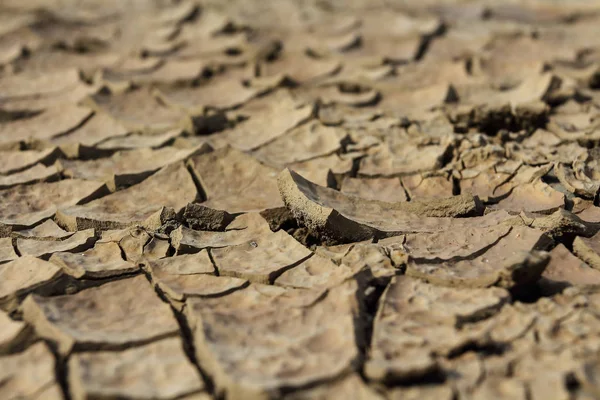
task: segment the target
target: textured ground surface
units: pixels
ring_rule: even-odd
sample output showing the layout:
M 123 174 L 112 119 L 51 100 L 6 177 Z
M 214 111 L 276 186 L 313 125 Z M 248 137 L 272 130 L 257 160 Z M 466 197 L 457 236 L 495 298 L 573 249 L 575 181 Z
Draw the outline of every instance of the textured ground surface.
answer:
M 1 0 L 0 5 L 0 399 L 16 399 L 187 399 L 510 399 L 539 400 L 600 398 L 600 61 L 600 1 L 262 0 Z

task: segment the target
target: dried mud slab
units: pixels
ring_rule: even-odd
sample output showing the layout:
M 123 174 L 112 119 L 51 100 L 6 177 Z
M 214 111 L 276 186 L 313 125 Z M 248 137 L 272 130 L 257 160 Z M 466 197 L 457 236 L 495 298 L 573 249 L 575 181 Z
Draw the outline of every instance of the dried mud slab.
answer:
M 527 388 L 525 384 L 516 380 L 512 380 L 499 378 L 492 378 L 484 381 L 480 387 L 478 387 L 474 394 L 477 398 L 486 399 L 527 399 Z
M 0 145 L 31 140 L 46 140 L 57 136 L 75 128 L 91 116 L 92 111 L 88 108 L 71 105 L 66 105 L 53 108 L 49 108 L 40 114 L 30 118 L 13 121 L 4 124 L 0 124 Z
M 422 261 L 417 259 L 409 259 L 406 274 L 410 276 L 419 278 L 437 285 L 476 288 L 494 286 L 509 288 L 523 284 L 532 283 L 539 279 L 550 259 L 548 253 L 535 250 L 544 249 L 551 241 L 540 231 L 524 227 L 512 227 L 510 231 L 498 236 L 494 242 L 469 255 L 462 256 L 456 255 L 447 261 L 435 262 Z
M 0 109 L 10 112 L 17 113 L 27 110 L 29 112 L 38 112 L 50 109 L 55 109 L 60 106 L 67 106 L 73 104 L 78 104 L 88 96 L 96 93 L 99 89 L 97 85 L 87 83 L 82 81 L 66 90 L 46 95 L 40 95 L 12 98 L 5 101 L 0 100 Z
M 55 378 L 55 359 L 52 353 L 46 344 L 41 341 L 30 347 L 24 352 L 0 357 L 0 379 L 3 383 L 0 387 L 0 397 L 8 399 L 42 399 L 57 400 L 63 398 L 62 390 Z
M 291 163 L 287 167 L 292 170 L 297 172 L 311 181 L 322 186 L 337 186 L 335 182 L 342 180 L 343 177 L 351 175 L 355 158 L 357 158 L 358 154 L 345 154 L 339 155 L 334 153 L 327 156 L 315 158 L 303 161 Z
M 503 199 L 498 202 L 497 207 L 508 211 L 519 212 L 523 211 L 528 212 L 550 213 L 555 211 L 559 208 L 564 207 L 565 201 L 565 195 L 554 189 L 548 185 L 540 181 L 519 185 L 511 191 L 507 198 Z
M 470 193 L 477 196 L 484 202 L 493 202 L 506 196 L 512 186 L 507 184 L 512 178 L 514 171 L 505 171 L 495 165 L 491 166 L 486 165 L 462 170 L 460 174 L 461 176 L 460 183 L 461 193 Z
M 600 207 L 597 207 L 587 201 L 583 201 L 573 208 L 573 212 L 583 221 L 587 223 L 594 224 L 600 223 Z
M 167 235 L 154 235 L 144 246 L 142 254 L 143 258 L 151 260 L 157 259 L 161 259 L 169 256 L 171 251 L 170 244 Z
M 84 203 L 105 193 L 106 188 L 104 184 L 97 182 L 77 180 L 64 180 L 59 182 L 49 183 L 42 183 L 26 186 L 20 186 L 0 191 L 0 198 L 2 203 L 8 206 L 0 210 L 0 232 L 5 229 L 13 227 L 29 227 L 45 219 L 53 216 L 59 208 Z
M 119 152 L 108 158 L 86 161 L 61 161 L 65 176 L 72 178 L 105 182 L 111 191 L 115 191 L 119 188 L 137 184 L 164 166 L 182 161 L 194 155 L 202 154 L 212 150 L 207 144 L 191 149 L 179 149 L 168 147 L 157 149 L 141 149 Z
M 141 399 L 173 399 L 194 393 L 201 393 L 204 389 L 204 384 L 198 372 L 185 355 L 181 338 L 168 338 L 136 348 L 115 352 L 100 351 L 74 354 L 69 361 L 69 384 L 73 399 L 129 397 Z
M 459 231 L 445 231 L 433 233 L 412 233 L 397 237 L 391 237 L 378 241 L 378 245 L 394 250 L 402 251 L 416 262 L 437 262 L 452 260 L 468 259 L 488 250 L 511 232 L 512 227 L 505 225 L 499 225 L 494 227 L 480 228 L 465 228 Z
M 383 237 L 415 232 L 434 232 L 455 227 L 478 226 L 482 227 L 495 225 L 507 216 L 504 214 L 490 214 L 485 217 L 458 219 L 452 217 L 476 215 L 480 207 L 477 199 L 467 195 L 446 199 L 416 202 L 387 203 L 347 196 L 337 191 L 314 184 L 292 171 L 286 169 L 279 175 L 278 182 L 282 197 L 287 207 L 296 218 L 301 221 L 312 231 L 332 241 L 359 241 L 376 237 Z
M 17 238 L 31 239 L 42 240 L 62 240 L 72 236 L 75 232 L 68 232 L 59 227 L 53 220 L 49 219 L 42 223 L 32 228 L 12 232 L 10 237 Z
M 26 170 L 6 176 L 0 176 L 0 189 L 4 189 L 20 185 L 30 184 L 40 182 L 55 181 L 59 179 L 61 171 L 60 165 L 47 166 L 49 167 L 39 164 Z
M 273 140 L 282 135 L 289 130 L 310 119 L 313 114 L 314 108 L 314 104 L 305 104 L 293 98 L 290 94 L 282 91 L 258 100 L 258 104 L 249 103 L 247 107 L 240 110 L 241 115 L 248 113 L 250 118 L 240 123 L 230 131 L 225 133 L 226 140 L 234 147 L 243 151 L 249 151 L 257 148 Z
M 45 74 L 31 75 L 24 74 L 11 77 L 11 78 L 6 77 L 0 80 L 0 91 L 2 94 L 1 101 L 9 101 L 12 99 L 33 96 L 52 95 L 69 89 L 75 86 L 80 82 L 79 73 L 75 68 L 69 68 Z
M 466 87 L 457 87 L 458 97 L 463 104 L 484 104 L 493 107 L 502 106 L 508 104 L 514 107 L 519 104 L 528 103 L 535 101 L 540 100 L 553 88 L 560 85 L 560 79 L 556 77 L 551 73 L 545 73 L 541 74 L 535 74 L 525 79 L 517 86 L 508 90 L 500 91 L 485 87 L 475 84 L 477 90 L 471 90 L 468 84 Z
M 252 156 L 267 164 L 281 168 L 290 164 L 328 155 L 340 150 L 342 140 L 346 135 L 343 130 L 333 127 L 325 126 L 315 121 L 311 121 L 295 128 L 267 144 L 252 152 Z
M 290 235 L 282 231 L 261 235 L 253 237 L 241 244 L 229 247 L 212 249 L 211 254 L 220 275 L 230 276 L 249 280 L 253 282 L 269 284 L 273 282 L 281 273 L 312 255 L 311 251 L 298 242 Z
M 355 107 L 361 107 L 372 106 L 378 103 L 381 97 L 379 91 L 371 88 L 366 87 L 351 91 L 342 85 L 337 85 L 335 86 L 322 86 L 318 92 L 320 100 L 326 105 L 331 104 L 340 104 Z
M 103 113 L 96 113 L 80 127 L 63 135 L 58 136 L 50 140 L 51 143 L 58 146 L 69 155 L 78 156 L 80 152 L 79 148 L 80 146 L 91 148 L 112 138 L 126 135 L 129 131 L 122 125 L 114 119 Z
M 61 354 L 67 354 L 73 351 L 107 349 L 120 349 L 142 344 L 176 334 L 179 328 L 169 306 L 160 300 L 144 276 L 110 282 L 101 286 L 84 290 L 76 294 L 52 297 L 43 297 L 35 295 L 28 297 L 23 304 L 23 318 L 34 327 L 38 335 L 55 344 Z
M 303 84 L 320 82 L 327 77 L 332 75 L 339 71 L 341 66 L 339 60 L 331 58 L 311 58 L 301 53 L 283 53 L 274 61 L 261 63 L 260 68 L 261 76 L 270 77 L 275 77 L 282 76 L 296 83 Z
M 472 351 L 469 351 L 447 360 L 443 359 L 440 362 L 444 369 L 448 370 L 448 385 L 444 385 L 450 390 L 455 392 L 460 396 L 468 397 L 471 392 L 475 389 L 484 378 L 486 372 L 484 363 L 476 353 Z
M 0 157 L 2 158 L 3 162 L 0 168 L 0 174 L 4 175 L 8 175 L 13 173 L 22 171 L 31 167 L 38 163 L 48 164 L 54 162 L 61 153 L 55 147 L 38 151 L 35 150 L 15 151 L 0 151 Z
M 162 225 L 165 214 L 164 207 L 170 207 L 177 212 L 190 202 L 195 201 L 197 194 L 197 190 L 192 178 L 182 162 L 164 167 L 141 183 L 111 194 L 81 206 L 63 207 L 57 212 L 56 219 L 60 225 L 72 231 L 91 227 L 102 230 L 111 229 L 120 229 L 133 225 L 147 223 L 157 228 Z
M 206 201 L 201 204 L 205 206 L 233 213 L 260 211 L 272 208 L 277 208 L 282 206 L 276 181 L 277 171 L 261 164 L 252 157 L 230 147 L 226 147 L 207 154 L 192 157 L 189 162 L 206 196 Z
M 588 238 L 584 237 L 578 237 L 574 239 L 573 246 L 573 250 L 574 254 L 590 266 L 596 270 L 600 270 L 600 236 L 597 234 L 592 237 Z
M 205 66 L 201 63 L 195 60 L 175 60 L 171 61 L 164 61 L 155 68 L 149 70 L 132 72 L 128 73 L 126 72 L 120 73 L 119 71 L 103 70 L 101 79 L 109 86 L 117 87 L 120 85 L 125 85 L 130 84 L 139 86 L 146 84 L 162 84 L 169 85 L 184 84 L 196 80 L 201 76 Z
M 152 236 L 148 231 L 141 226 L 137 225 L 136 225 L 120 230 L 109 230 L 102 232 L 101 237 L 98 241 L 98 243 L 114 243 L 118 244 L 125 259 L 132 261 L 139 259 L 143 254 L 145 245 L 151 240 Z
M 60 241 L 42 240 L 17 238 L 16 243 L 16 247 L 21 255 L 25 256 L 26 255 L 47 259 L 54 253 L 61 252 L 70 252 L 72 253 L 84 251 L 93 246 L 96 240 L 95 231 L 94 229 L 88 229 L 86 230 L 78 231 L 71 236 Z
M 240 245 L 252 240 L 253 238 L 268 235 L 272 233 L 266 220 L 259 213 L 247 213 L 236 217 L 232 222 L 227 225 L 223 231 L 203 230 L 196 230 L 187 228 L 182 226 L 171 232 L 170 236 L 172 245 L 176 250 L 178 254 L 192 253 L 196 253 L 203 249 L 218 248 Z
M 117 243 L 97 243 L 94 247 L 81 253 L 77 252 L 56 252 L 50 257 L 49 261 L 59 266 L 65 273 L 78 279 L 84 278 L 91 279 L 105 278 L 115 276 L 131 273 L 138 271 L 139 267 L 122 259 L 121 249 Z
M 137 130 L 145 132 L 163 132 L 169 129 L 176 128 L 191 127 L 191 120 L 185 113 L 173 108 L 167 107 L 155 97 L 151 91 L 144 89 L 138 89 L 116 94 L 102 93 L 92 96 L 92 102 L 90 105 L 99 111 L 108 115 L 129 130 Z
M 435 385 L 422 385 L 413 387 L 399 388 L 390 390 L 389 399 L 392 400 L 416 400 L 426 398 L 433 398 L 443 400 L 449 400 L 455 398 L 455 393 L 449 386 Z
M 390 177 L 430 171 L 437 169 L 443 166 L 444 160 L 451 149 L 451 144 L 434 144 L 421 146 L 409 143 L 404 143 L 394 146 L 384 145 L 376 152 L 360 160 L 359 175 L 369 177 Z
M 485 318 L 499 309 L 509 300 L 509 293 L 500 288 L 486 289 L 457 289 L 434 286 L 406 276 L 401 276 L 393 279 L 383 296 L 374 325 L 371 355 L 365 366 L 365 373 L 368 378 L 378 381 L 389 382 L 408 381 L 428 376 L 441 368 L 434 355 L 436 352 L 446 353 L 462 346 L 472 340 L 468 334 L 462 333 L 455 327 L 457 323 Z
M 411 200 L 420 199 L 449 197 L 453 195 L 454 189 L 452 180 L 442 176 L 428 176 L 424 177 L 420 175 L 412 175 L 401 178 L 402 184 Z
M 112 243 L 117 244 L 124 259 L 135 265 L 148 260 L 160 259 L 166 257 L 170 251 L 169 235 L 153 231 L 160 227 L 160 220 L 154 221 L 150 219 L 147 225 L 155 225 L 147 229 L 141 226 L 136 225 L 122 230 L 110 230 L 103 233 L 101 238 L 97 243 Z M 171 218 L 170 212 L 166 215 Z
M 243 84 L 242 81 L 225 75 L 224 77 L 217 77 L 212 79 L 197 87 L 178 87 L 159 89 L 158 96 L 170 105 L 182 109 L 193 114 L 203 114 L 207 109 L 225 110 L 241 106 L 265 91 L 264 89 L 249 87 Z
M 188 299 L 186 314 L 193 331 L 197 357 L 200 364 L 214 380 L 218 392 L 225 392 L 230 399 L 277 397 L 282 389 L 302 386 L 334 378 L 349 370 L 359 355 L 355 342 L 354 314 L 358 307 L 355 296 L 356 284 L 348 283 L 328 293 L 291 289 L 254 284 L 225 296 L 212 299 Z
M 171 275 L 180 276 L 203 274 L 215 275 L 216 270 L 207 251 L 200 251 L 199 253 L 187 255 L 179 255 L 171 257 L 167 259 L 149 261 L 144 264 L 153 277 L 157 276 L 157 279 Z
M 368 283 L 379 285 L 388 283 L 389 279 L 398 274 L 403 265 L 404 257 L 397 257 L 393 252 L 389 252 L 383 247 L 376 244 L 365 242 L 352 245 L 339 261 L 340 265 L 345 265 L 354 271 L 359 271 L 365 275 Z M 343 246 L 334 246 L 340 251 Z M 373 280 L 373 282 L 368 281 Z
M 29 256 L 24 256 L 4 264 L 0 264 L 0 275 L 2 278 L 0 281 L 0 308 L 11 311 L 18 306 L 18 304 L 28 293 L 33 292 L 43 293 L 52 291 L 54 286 L 58 287 L 62 272 L 59 267 L 51 263 Z
M 348 266 L 344 264 L 338 265 L 329 259 L 314 253 L 314 255 L 299 264 L 287 270 L 275 279 L 274 284 L 280 286 L 296 288 L 317 289 L 324 289 L 334 287 L 351 278 L 360 271 L 361 266 L 357 265 Z
M 593 285 L 600 284 L 600 271 L 592 268 L 587 264 L 575 256 L 563 245 L 559 243 L 550 253 L 551 259 L 542 275 L 542 279 L 540 283 L 546 292 L 550 292 L 560 290 L 570 286 Z
M 412 89 L 399 85 L 394 85 L 394 81 L 387 84 L 379 84 L 377 87 L 382 94 L 382 99 L 377 106 L 382 109 L 397 116 L 409 117 L 413 119 L 419 119 L 426 115 L 430 110 L 443 105 L 451 100 L 455 97 L 454 88 L 450 85 L 446 83 L 440 83 Z M 428 157 L 431 153 L 422 155 Z
M 408 199 L 406 192 L 401 182 L 398 178 L 377 178 L 373 179 L 355 178 L 348 178 L 350 177 L 344 179 L 342 183 L 341 192 L 347 195 L 361 198 L 369 200 L 375 200 L 387 202 L 398 202 L 407 201 Z
M 155 274 L 157 284 L 161 291 L 167 295 L 175 307 L 181 308 L 183 302 L 189 298 L 207 297 L 207 298 L 223 296 L 231 292 L 242 288 L 248 284 L 248 280 L 224 276 L 217 276 L 205 274 L 191 274 L 181 275 L 162 273 Z
M 224 276 L 215 276 L 216 270 L 206 250 L 196 254 L 176 256 L 157 261 L 146 262 L 145 266 L 150 273 L 154 285 L 177 307 L 181 307 L 186 299 L 197 297 L 215 297 L 222 296 L 247 285 L 247 280 Z
M 26 345 L 30 336 L 30 330 L 26 323 L 22 321 L 17 321 L 12 319 L 4 312 L 0 310 L 0 325 L 2 329 L 0 332 L 0 354 L 5 354 L 14 353 L 16 349 L 18 349 Z
M 140 149 L 147 148 L 151 148 L 155 149 L 160 148 L 172 142 L 182 134 L 182 129 L 176 128 L 168 131 L 155 134 L 148 134 L 136 132 L 122 136 L 117 136 L 109 138 L 96 145 L 96 148 L 107 151 Z
M 319 106 L 317 117 L 322 123 L 328 126 L 346 126 L 350 128 L 354 127 L 361 128 L 368 124 L 387 126 L 397 125 L 398 120 L 391 118 L 381 118 L 382 113 L 376 109 L 364 107 L 355 108 L 351 106 L 336 104 Z
M 318 386 L 315 388 L 304 391 L 297 391 L 285 396 L 285 399 L 292 400 L 323 400 L 328 399 L 339 400 L 351 398 L 357 400 L 384 400 L 383 396 L 365 384 L 359 376 L 355 375 L 351 375 L 338 381 L 330 382 L 325 385 Z
M 11 238 L 2 238 L 0 241 L 0 263 L 2 263 L 13 260 L 19 257 L 16 253 Z

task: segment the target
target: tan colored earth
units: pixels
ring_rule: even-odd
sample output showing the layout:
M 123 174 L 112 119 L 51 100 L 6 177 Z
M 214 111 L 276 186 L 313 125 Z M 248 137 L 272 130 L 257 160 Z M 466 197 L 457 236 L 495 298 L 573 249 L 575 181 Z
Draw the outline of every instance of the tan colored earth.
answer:
M 592 400 L 600 396 L 600 0 L 0 0 L 0 399 L 5 400 L 417 400 Z

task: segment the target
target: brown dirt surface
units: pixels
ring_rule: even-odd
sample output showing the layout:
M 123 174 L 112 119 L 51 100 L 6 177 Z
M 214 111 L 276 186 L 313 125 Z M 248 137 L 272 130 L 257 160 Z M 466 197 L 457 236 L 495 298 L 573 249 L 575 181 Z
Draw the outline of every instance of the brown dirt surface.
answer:
M 600 0 L 0 0 L 0 400 L 275 400 L 353 400 L 470 399 L 577 400 L 600 398 L 600 39 Z

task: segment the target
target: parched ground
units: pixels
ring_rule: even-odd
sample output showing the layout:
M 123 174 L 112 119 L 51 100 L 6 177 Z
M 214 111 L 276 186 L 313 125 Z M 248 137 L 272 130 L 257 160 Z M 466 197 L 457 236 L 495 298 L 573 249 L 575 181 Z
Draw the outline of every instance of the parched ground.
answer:
M 4 400 L 105 399 L 157 400 L 262 399 L 459 400 L 468 399 L 583 400 L 600 399 L 600 77 L 600 1 L 267 0 L 0 0 L 0 398 Z

